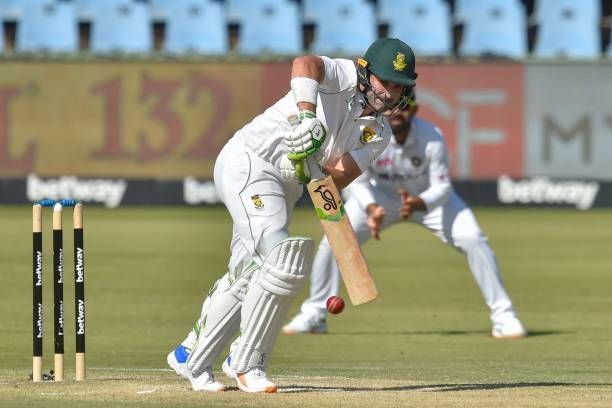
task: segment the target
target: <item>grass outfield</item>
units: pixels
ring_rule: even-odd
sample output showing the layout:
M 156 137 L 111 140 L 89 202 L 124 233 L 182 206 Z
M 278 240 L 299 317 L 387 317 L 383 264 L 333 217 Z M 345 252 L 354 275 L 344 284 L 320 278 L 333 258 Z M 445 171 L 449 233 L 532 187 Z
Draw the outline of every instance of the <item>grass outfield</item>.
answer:
M 166 353 L 181 340 L 199 312 L 203 295 L 225 269 L 231 221 L 223 209 L 183 208 L 85 208 L 85 221 L 88 381 L 74 383 L 74 322 L 71 223 L 65 219 L 66 383 L 33 384 L 27 379 L 31 371 L 31 209 L 26 207 L 1 207 L 0 224 L 2 271 L 0 275 L 1 334 L 0 351 L 0 407 L 97 407 L 134 406 L 184 407 L 223 406 L 314 407 L 324 406 L 513 407 L 611 407 L 612 397 L 612 211 L 477 209 L 476 214 L 498 256 L 505 284 L 531 336 L 523 340 L 492 340 L 488 312 L 462 256 L 446 247 L 426 231 L 413 225 L 397 226 L 383 233 L 381 242 L 369 242 L 364 249 L 381 294 L 375 303 L 358 307 L 349 306 L 341 315 L 329 317 L 329 335 L 280 337 L 268 373 L 280 387 L 278 395 L 248 395 L 239 391 L 216 369 L 219 379 L 234 388 L 222 394 L 195 393 L 165 365 Z M 45 211 L 45 372 L 52 368 L 51 212 Z M 291 233 L 319 238 L 322 230 L 310 209 L 299 209 Z

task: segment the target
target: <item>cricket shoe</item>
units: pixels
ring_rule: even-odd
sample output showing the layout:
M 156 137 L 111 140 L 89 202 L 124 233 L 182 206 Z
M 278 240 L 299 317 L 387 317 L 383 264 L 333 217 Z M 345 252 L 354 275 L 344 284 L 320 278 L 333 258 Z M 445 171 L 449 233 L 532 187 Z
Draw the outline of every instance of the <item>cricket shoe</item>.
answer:
M 259 367 L 255 367 L 244 373 L 236 373 L 236 380 L 240 390 L 251 393 L 277 393 L 277 386 L 273 383 L 267 380 L 265 371 Z
M 327 326 L 325 317 L 322 317 L 317 315 L 300 312 L 286 325 L 282 328 L 282 332 L 287 335 L 302 334 L 322 334 L 327 333 Z
M 199 376 L 191 375 L 190 380 L 191 384 L 194 391 L 219 392 L 225 391 L 226 387 L 222 383 L 215 381 L 213 373 L 211 367 L 207 367 Z
M 167 357 L 167 362 L 170 367 L 176 372 L 176 374 L 186 379 L 191 379 L 191 372 L 187 366 L 187 360 L 191 351 L 181 344 L 170 352 Z
M 224 360 L 223 364 L 222 365 L 222 370 L 227 377 L 232 380 L 236 379 L 236 374 L 235 370 L 231 368 L 231 354 L 229 354 Z
M 494 323 L 492 331 L 492 336 L 497 339 L 518 339 L 523 338 L 527 336 L 527 332 L 523 325 L 516 317 L 512 316 L 496 322 Z

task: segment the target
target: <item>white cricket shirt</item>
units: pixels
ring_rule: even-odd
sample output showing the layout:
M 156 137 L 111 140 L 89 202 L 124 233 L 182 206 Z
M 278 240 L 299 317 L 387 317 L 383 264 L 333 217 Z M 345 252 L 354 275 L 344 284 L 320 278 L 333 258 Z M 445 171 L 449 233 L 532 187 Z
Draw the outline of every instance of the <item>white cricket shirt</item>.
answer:
M 429 211 L 443 204 L 447 201 L 452 189 L 448 166 L 448 155 L 444 140 L 440 130 L 430 123 L 415 116 L 412 120 L 408 137 L 403 144 L 397 143 L 394 136 L 383 152 L 361 176 L 351 184 L 350 195 L 359 201 L 361 207 L 365 209 L 367 205 L 375 202 L 374 196 L 372 192 L 375 189 L 390 197 L 397 196 L 400 189 L 410 192 L 410 196 L 418 196 L 423 199 Z
M 349 152 L 356 163 L 363 172 L 386 147 L 391 137 L 391 129 L 382 115 L 359 118 L 363 111 L 357 86 L 357 76 L 355 64 L 351 60 L 322 57 L 325 68 L 324 80 L 320 83 L 317 101 L 316 115 L 327 129 L 327 136 L 323 145 L 314 157 L 320 165 L 330 164 Z M 272 106 L 243 127 L 235 135 L 247 148 L 278 168 L 281 157 L 289 152 L 285 142 L 285 134 L 292 131 L 292 125 L 287 121 L 289 116 L 299 114 L 293 94 L 289 92 Z

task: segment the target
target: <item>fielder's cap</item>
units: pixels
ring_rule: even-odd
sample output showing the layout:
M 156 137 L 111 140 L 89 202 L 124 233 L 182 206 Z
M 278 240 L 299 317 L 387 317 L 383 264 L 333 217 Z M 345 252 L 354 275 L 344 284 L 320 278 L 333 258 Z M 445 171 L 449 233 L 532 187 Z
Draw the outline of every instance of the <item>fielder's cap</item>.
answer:
M 408 86 L 415 86 L 417 75 L 415 71 L 415 57 L 413 51 L 407 44 L 400 40 L 395 38 L 381 38 L 372 43 L 364 55 L 364 60 L 359 60 L 358 63 L 366 68 L 381 79 Z

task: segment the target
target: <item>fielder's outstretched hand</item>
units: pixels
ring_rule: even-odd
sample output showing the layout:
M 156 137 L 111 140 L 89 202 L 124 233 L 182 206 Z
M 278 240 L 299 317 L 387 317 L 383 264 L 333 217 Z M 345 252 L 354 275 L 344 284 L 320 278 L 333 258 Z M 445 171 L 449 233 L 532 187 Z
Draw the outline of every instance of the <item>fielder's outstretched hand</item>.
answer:
M 399 211 L 400 219 L 404 220 L 411 217 L 414 211 L 427 211 L 426 205 L 423 200 L 419 197 L 412 197 L 408 192 L 404 190 L 400 190 L 399 195 L 400 193 L 401 205 Z
M 321 122 L 312 111 L 304 110 L 299 113 L 300 124 L 286 135 L 286 143 L 289 148 L 288 158 L 292 160 L 302 160 L 314 154 L 323 144 L 326 138 L 326 130 Z
M 368 216 L 367 220 L 367 224 L 370 230 L 372 237 L 378 240 L 380 239 L 380 232 L 382 225 L 384 219 L 385 213 L 384 207 L 377 204 L 369 204 L 366 209 Z

